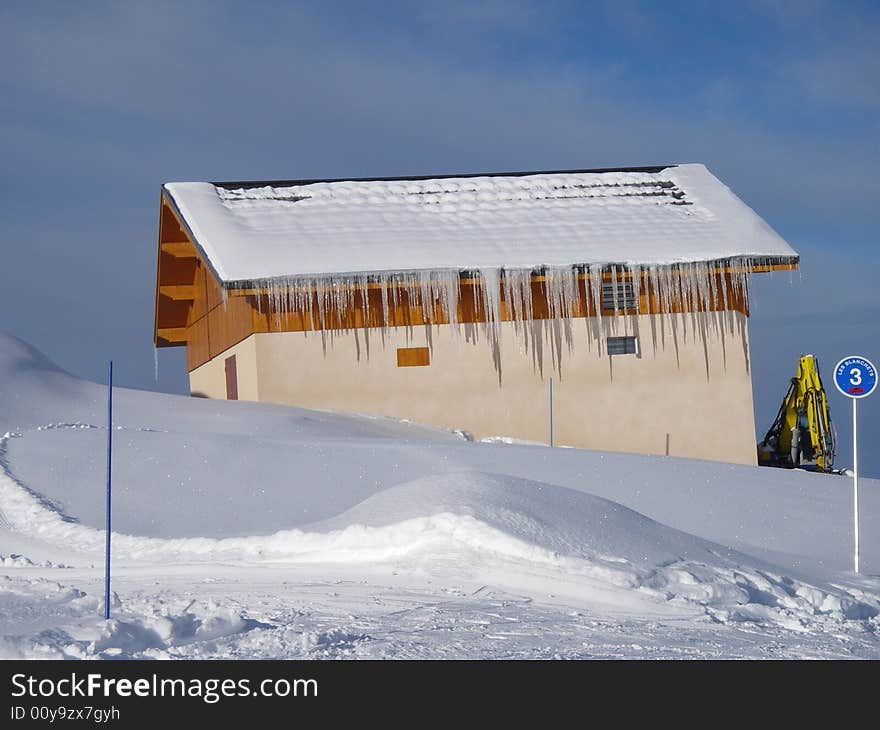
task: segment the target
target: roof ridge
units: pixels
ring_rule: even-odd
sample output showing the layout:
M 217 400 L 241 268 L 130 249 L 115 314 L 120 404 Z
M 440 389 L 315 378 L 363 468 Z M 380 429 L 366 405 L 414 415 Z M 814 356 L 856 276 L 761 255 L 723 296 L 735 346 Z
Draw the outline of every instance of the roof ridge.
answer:
M 225 189 L 243 189 L 269 186 L 274 187 L 286 187 L 324 183 L 353 182 L 369 182 L 422 181 L 448 179 L 461 179 L 487 177 L 523 177 L 535 175 L 570 174 L 635 173 L 654 174 L 678 165 L 659 165 L 653 166 L 551 170 L 467 173 L 456 173 L 425 175 L 369 177 L 319 178 L 284 180 L 239 181 L 215 181 L 210 184 Z

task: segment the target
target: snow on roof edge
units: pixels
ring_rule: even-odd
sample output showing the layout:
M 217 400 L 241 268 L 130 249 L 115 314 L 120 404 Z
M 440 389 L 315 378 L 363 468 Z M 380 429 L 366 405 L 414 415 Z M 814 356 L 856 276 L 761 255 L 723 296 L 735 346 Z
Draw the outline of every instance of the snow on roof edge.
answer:
M 238 183 L 165 183 L 163 189 L 198 247 L 222 284 L 228 288 L 242 288 L 250 284 L 280 281 L 310 280 L 330 276 L 341 278 L 399 275 L 406 276 L 429 272 L 478 272 L 482 270 L 513 270 L 600 266 L 670 266 L 692 263 L 728 265 L 734 262 L 797 266 L 799 255 L 762 218 L 700 163 L 646 168 L 613 168 L 579 171 L 502 173 L 407 177 L 403 178 L 361 178 L 320 181 L 279 181 L 284 187 L 329 186 L 337 184 L 369 184 L 374 182 L 437 181 L 454 182 L 458 180 L 478 181 L 482 178 L 498 179 L 553 175 L 597 176 L 614 173 L 623 175 L 659 171 L 687 191 L 688 201 L 728 217 L 727 225 L 745 240 L 759 239 L 768 247 L 766 251 L 750 250 L 746 247 L 739 251 L 727 250 L 722 255 L 707 249 L 707 256 L 665 254 L 661 256 L 636 257 L 594 256 L 580 260 L 570 257 L 565 263 L 542 261 L 539 252 L 532 264 L 507 266 L 497 261 L 488 266 L 468 264 L 452 266 L 418 266 L 324 271 L 320 270 L 238 276 L 224 265 L 224 257 L 214 244 L 218 239 L 222 242 L 247 240 L 253 233 L 219 200 L 218 185 L 229 191 Z M 260 183 L 245 184 L 259 187 Z
M 405 280 L 425 274 L 438 275 L 455 273 L 463 278 L 478 279 L 484 276 L 486 271 L 495 270 L 502 279 L 506 272 L 520 272 L 524 269 L 501 269 L 460 269 L 454 268 L 378 270 L 366 272 L 358 271 L 323 273 L 312 273 L 236 279 L 221 279 L 220 282 L 225 289 L 261 289 L 274 282 L 283 285 L 309 284 L 329 276 L 335 281 L 378 281 Z M 598 265 L 605 274 L 615 268 L 620 272 L 641 268 L 648 269 L 652 267 L 669 268 L 692 265 L 707 269 L 742 268 L 753 273 L 766 267 L 798 267 L 800 259 L 799 254 L 788 257 L 767 257 L 745 256 L 699 260 L 685 260 L 646 264 L 617 261 L 595 263 L 575 263 L 564 267 L 550 266 L 537 266 L 530 269 L 532 274 L 541 275 L 547 271 L 562 268 L 588 271 Z

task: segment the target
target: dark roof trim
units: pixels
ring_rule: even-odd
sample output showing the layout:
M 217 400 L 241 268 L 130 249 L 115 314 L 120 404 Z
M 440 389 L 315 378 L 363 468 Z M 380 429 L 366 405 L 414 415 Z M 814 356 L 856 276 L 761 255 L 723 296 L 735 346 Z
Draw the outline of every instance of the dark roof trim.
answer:
M 278 180 L 256 181 L 231 181 L 211 182 L 214 186 L 226 189 L 249 189 L 269 186 L 274 187 L 285 187 L 323 183 L 352 182 L 372 182 L 419 181 L 458 178 L 501 177 L 522 177 L 534 175 L 555 174 L 580 174 L 591 173 L 595 174 L 620 172 L 627 173 L 644 173 L 655 174 L 675 165 L 653 166 L 559 170 L 500 172 L 404 176 L 378 177 L 359 177 L 320 179 Z

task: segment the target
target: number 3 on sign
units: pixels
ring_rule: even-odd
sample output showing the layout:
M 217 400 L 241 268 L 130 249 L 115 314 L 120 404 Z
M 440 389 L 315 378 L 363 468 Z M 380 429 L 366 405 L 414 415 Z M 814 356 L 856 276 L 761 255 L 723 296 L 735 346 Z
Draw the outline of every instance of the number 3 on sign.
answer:
M 850 356 L 839 361 L 834 371 L 834 381 L 837 388 L 843 395 L 852 399 L 853 428 L 852 440 L 853 444 L 853 521 L 854 571 L 859 574 L 860 568 L 859 515 L 858 466 L 858 436 L 857 401 L 870 395 L 877 386 L 877 374 L 876 369 L 872 362 L 863 356 Z
M 841 360 L 834 369 L 834 381 L 837 388 L 842 394 L 850 398 L 859 399 L 866 397 L 871 394 L 877 385 L 877 374 L 875 366 L 867 358 L 860 356 L 850 356 Z

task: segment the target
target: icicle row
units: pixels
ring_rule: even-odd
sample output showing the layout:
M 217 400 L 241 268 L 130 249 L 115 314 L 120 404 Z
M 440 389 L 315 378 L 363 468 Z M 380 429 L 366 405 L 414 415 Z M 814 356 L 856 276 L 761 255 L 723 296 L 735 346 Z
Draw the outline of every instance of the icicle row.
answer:
M 480 332 L 490 345 L 494 362 L 500 372 L 502 321 L 510 321 L 522 351 L 531 353 L 537 369 L 542 369 L 543 341 L 549 341 L 552 366 L 560 369 L 566 352 L 573 352 L 575 338 L 572 319 L 585 318 L 591 347 L 594 342 L 603 355 L 606 327 L 614 334 L 622 324 L 628 333 L 636 330 L 640 308 L 633 311 L 625 300 L 631 295 L 638 304 L 644 295 L 653 302 L 648 311 L 668 314 L 670 326 L 695 339 L 708 337 L 709 326 L 719 331 L 729 319 L 711 312 L 728 311 L 736 300 L 748 305 L 748 277 L 757 263 L 748 257 L 728 261 L 646 266 L 615 264 L 574 267 L 548 267 L 542 270 L 485 268 L 470 276 L 475 307 L 482 305 L 485 314 L 477 324 L 460 321 L 462 279 L 458 271 L 425 271 L 406 274 L 362 274 L 301 278 L 277 278 L 244 283 L 263 294 L 257 297 L 257 310 L 271 317 L 277 329 L 284 330 L 287 317 L 300 316 L 305 329 L 320 329 L 322 341 L 362 329 L 369 353 L 368 329 L 379 328 L 384 341 L 391 327 L 406 326 L 412 330 L 411 314 L 428 328 L 448 324 L 459 337 L 463 326 L 465 338 L 470 341 Z M 534 287 L 540 286 L 534 275 L 542 274 L 547 313 L 535 320 Z M 611 284 L 611 306 L 618 316 L 603 316 L 603 284 Z M 659 317 L 660 339 L 665 342 L 667 318 Z M 378 288 L 378 301 L 371 305 L 370 291 Z

